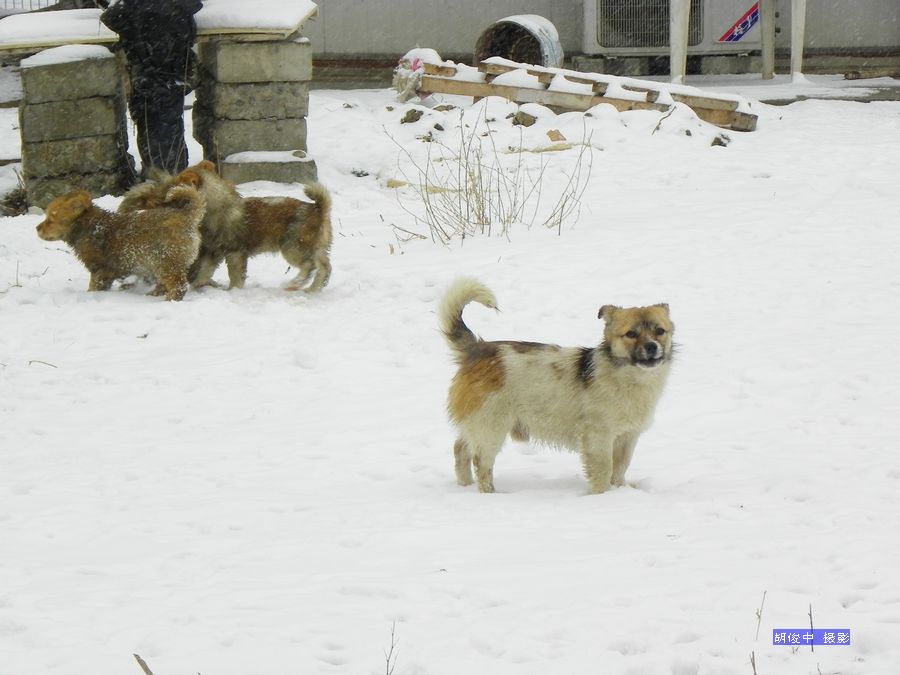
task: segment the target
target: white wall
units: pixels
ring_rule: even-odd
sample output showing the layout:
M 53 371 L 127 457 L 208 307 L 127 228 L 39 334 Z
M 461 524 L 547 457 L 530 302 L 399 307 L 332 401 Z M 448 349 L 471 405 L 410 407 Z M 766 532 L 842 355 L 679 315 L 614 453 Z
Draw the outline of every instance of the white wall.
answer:
M 539 14 L 551 20 L 557 28 L 564 49 L 567 53 L 581 51 L 582 0 L 458 0 L 454 2 L 433 2 L 429 0 L 316 0 L 319 7 L 319 16 L 304 27 L 303 33 L 312 40 L 314 52 L 317 56 L 334 57 L 357 55 L 399 56 L 415 46 L 431 47 L 443 55 L 472 55 L 478 36 L 495 21 L 514 14 Z
M 493 22 L 513 14 L 539 14 L 551 20 L 557 28 L 565 54 L 583 53 L 583 0 L 464 0 L 436 2 L 432 0 L 316 0 L 320 15 L 304 27 L 303 33 L 311 39 L 315 54 L 320 57 L 368 56 L 395 57 L 416 46 L 434 48 L 443 56 L 472 56 L 478 36 Z M 900 49 L 900 0 L 809 0 L 807 14 L 806 49 L 894 47 Z M 790 0 L 778 0 L 777 8 L 781 30 L 776 40 L 777 47 L 786 48 L 790 42 Z M 740 6 L 750 6 L 754 0 L 730 0 Z

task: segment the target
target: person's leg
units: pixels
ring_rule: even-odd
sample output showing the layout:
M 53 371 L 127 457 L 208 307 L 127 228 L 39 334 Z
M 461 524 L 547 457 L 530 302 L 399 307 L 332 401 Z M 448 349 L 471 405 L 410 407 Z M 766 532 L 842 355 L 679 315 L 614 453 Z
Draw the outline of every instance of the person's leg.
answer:
M 130 100 L 131 116 L 135 124 L 138 149 L 143 165 L 142 175 L 146 176 L 149 167 L 156 167 L 173 174 L 180 172 L 188 166 L 188 153 L 184 138 L 184 96 L 181 89 L 168 87 L 163 84 L 144 90 L 133 90 Z

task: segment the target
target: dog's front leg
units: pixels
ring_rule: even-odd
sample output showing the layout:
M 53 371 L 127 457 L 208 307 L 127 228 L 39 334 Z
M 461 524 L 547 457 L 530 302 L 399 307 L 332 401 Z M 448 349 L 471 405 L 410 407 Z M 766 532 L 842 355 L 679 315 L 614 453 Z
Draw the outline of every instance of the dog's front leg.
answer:
M 91 271 L 88 289 L 88 291 L 104 291 L 109 290 L 115 277 L 103 270 Z
M 625 484 L 624 477 L 630 463 L 639 435 L 638 433 L 621 434 L 616 440 L 613 451 L 613 458 L 612 485 L 621 486 Z
M 613 465 L 613 439 L 605 436 L 586 436 L 582 442 L 581 454 L 585 475 L 590 484 L 592 493 L 599 494 L 608 490 L 611 484 Z

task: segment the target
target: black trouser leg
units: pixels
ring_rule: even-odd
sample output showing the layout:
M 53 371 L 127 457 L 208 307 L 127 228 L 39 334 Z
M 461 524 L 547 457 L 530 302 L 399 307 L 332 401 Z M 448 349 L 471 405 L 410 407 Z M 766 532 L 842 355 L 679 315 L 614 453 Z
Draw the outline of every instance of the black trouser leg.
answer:
M 135 124 L 138 149 L 142 162 L 144 176 L 150 167 L 157 167 L 174 174 L 186 168 L 188 162 L 187 149 L 184 138 L 184 95 L 182 89 L 172 89 L 163 86 L 145 91 L 132 91 L 130 102 L 131 115 Z

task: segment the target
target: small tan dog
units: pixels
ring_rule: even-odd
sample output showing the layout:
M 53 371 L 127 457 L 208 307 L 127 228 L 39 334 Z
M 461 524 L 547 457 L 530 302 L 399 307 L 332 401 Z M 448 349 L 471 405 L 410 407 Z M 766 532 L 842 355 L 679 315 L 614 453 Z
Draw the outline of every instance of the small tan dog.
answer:
M 45 211 L 45 218 L 37 227 L 37 233 L 42 239 L 50 241 L 62 240 L 68 244 L 90 273 L 89 291 L 108 290 L 114 280 L 134 274 L 154 279 L 157 285 L 152 294 L 165 296 L 165 300 L 182 300 L 188 287 L 187 272 L 198 254 L 200 243 L 199 226 L 207 207 L 201 193 L 189 185 L 191 176 L 185 175 L 186 184 L 170 187 L 158 208 L 130 214 L 111 213 L 94 205 L 87 191 L 74 191 L 52 200 Z
M 156 207 L 170 186 L 185 182 L 193 183 L 195 175 L 200 178 L 196 188 L 207 198 L 208 210 L 201 228 L 202 241 L 200 253 L 189 274 L 190 282 L 196 287 L 209 284 L 217 267 L 225 260 L 229 275 L 229 288 L 241 288 L 245 285 L 248 258 L 261 253 L 280 252 L 287 262 L 298 269 L 297 275 L 285 290 L 319 292 L 328 282 L 331 272 L 329 254 L 332 241 L 332 229 L 330 219 L 331 199 L 327 190 L 317 182 L 307 185 L 304 190 L 313 203 L 286 197 L 242 198 L 233 186 L 219 176 L 212 162 L 205 160 L 175 176 L 161 175 L 158 180 L 137 185 L 128 192 L 118 208 L 121 213 Z M 306 285 L 315 271 L 314 281 Z
M 459 433 L 454 448 L 457 482 L 461 485 L 473 484 L 472 464 L 480 492 L 494 492 L 493 465 L 507 434 L 518 440 L 536 439 L 550 445 L 579 451 L 592 493 L 602 493 L 612 485 L 621 485 L 640 434 L 648 427 L 670 371 L 673 328 L 667 304 L 629 308 L 604 305 L 598 314 L 606 323 L 602 342 L 595 348 L 565 348 L 550 344 L 509 341 L 484 341 L 474 335 L 461 318 L 464 307 L 472 301 L 497 309 L 494 293 L 472 278 L 462 278 L 453 283 L 443 297 L 438 311 L 440 326 L 459 366 L 449 389 L 448 412 Z

